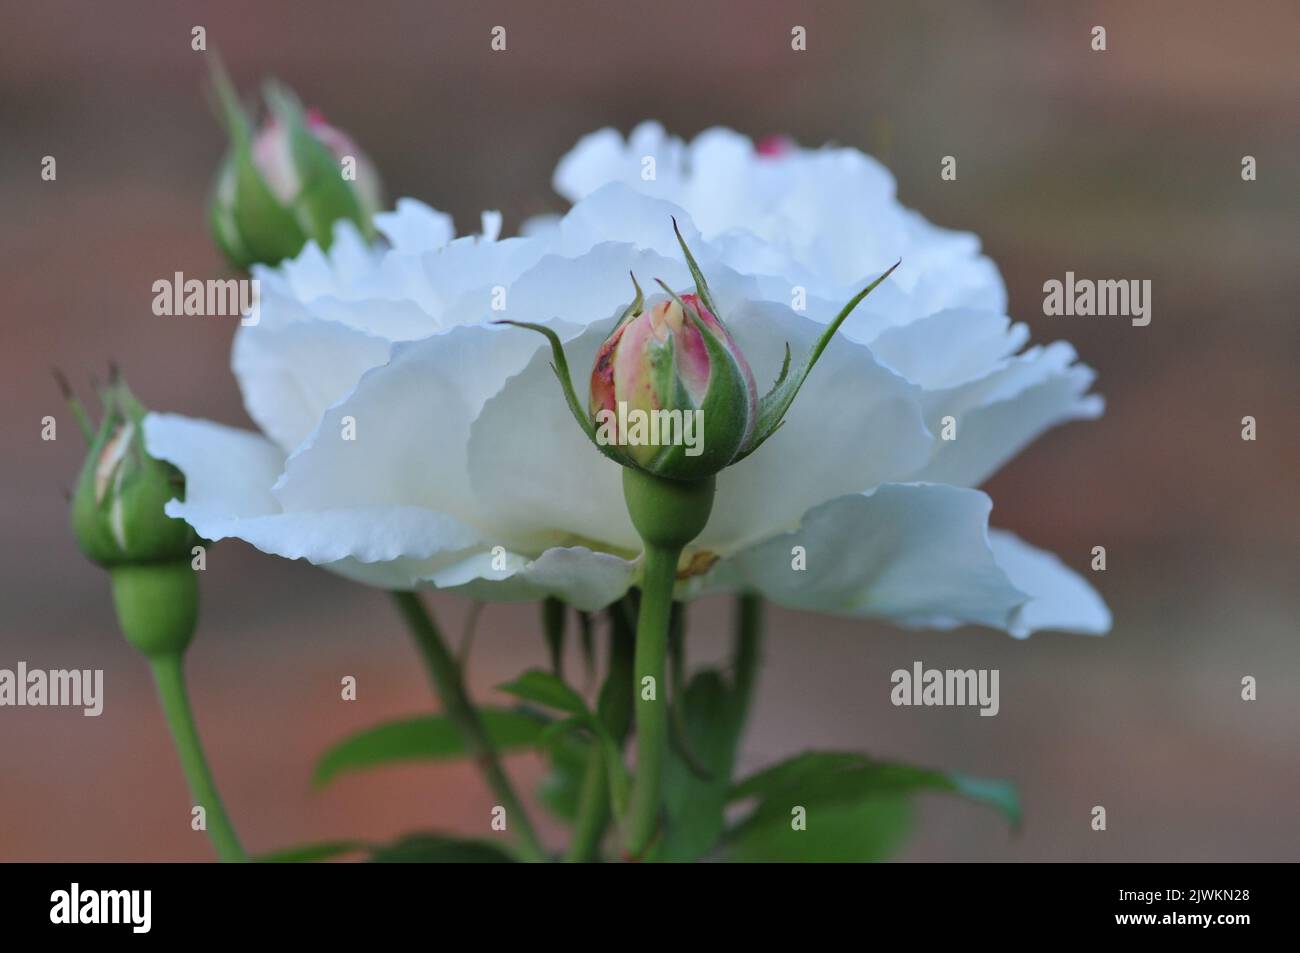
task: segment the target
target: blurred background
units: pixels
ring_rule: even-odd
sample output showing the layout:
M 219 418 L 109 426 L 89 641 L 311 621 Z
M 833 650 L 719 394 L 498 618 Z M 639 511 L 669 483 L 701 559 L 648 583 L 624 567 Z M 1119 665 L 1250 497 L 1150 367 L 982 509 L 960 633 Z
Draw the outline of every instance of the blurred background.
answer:
M 207 62 L 190 48 L 190 27 L 203 24 L 243 93 L 275 74 L 357 139 L 384 172 L 389 198 L 413 194 L 475 228 L 480 208 L 503 209 L 508 230 L 530 215 L 564 207 L 548 185 L 554 162 L 586 131 L 656 118 L 686 137 L 712 125 L 862 147 L 894 170 L 903 202 L 941 225 L 977 231 L 1008 281 L 1012 314 L 1041 341 L 1067 337 L 1099 372 L 1107 416 L 1048 433 L 990 482 L 995 520 L 1086 573 L 1092 546 L 1107 547 L 1108 571 L 1090 576 L 1115 612 L 1115 631 L 1102 640 L 1044 633 L 1022 643 L 993 631 L 915 632 L 772 610 L 765 668 L 741 768 L 753 768 L 807 748 L 846 747 L 1019 783 L 1027 820 L 1015 837 L 991 811 L 947 798 L 927 797 L 904 860 L 1300 860 L 1300 504 L 1300 332 L 1297 327 L 1300 178 L 1300 7 L 1293 2 L 973 3 L 384 2 L 99 4 L 2 0 L 0 11 L 0 244 L 3 489 L 0 501 L 0 666 L 104 668 L 108 705 L 98 719 L 74 709 L 0 709 L 0 860 L 200 860 L 212 856 L 205 838 L 189 829 L 189 801 L 144 665 L 116 633 L 106 578 L 75 551 L 63 497 L 84 455 L 48 370 L 58 364 L 80 387 L 114 358 L 151 407 L 249 426 L 228 364 L 232 322 L 157 319 L 149 309 L 157 276 L 222 274 L 203 219 L 206 195 L 225 140 L 203 94 Z M 386 838 L 421 828 L 484 834 L 489 796 L 470 766 L 410 765 L 346 777 L 318 793 L 308 783 L 316 755 L 352 730 L 430 709 L 430 694 L 410 642 L 384 595 L 229 542 L 210 551 L 201 627 L 188 661 L 200 727 L 228 805 L 251 851 L 338 837 Z M 888 674 L 919 659 L 928 666 L 1000 668 L 1002 712 L 891 707 Z M 1155 316 L 1145 329 L 1121 319 L 1043 317 L 1041 284 L 1070 270 L 1081 276 L 1151 279 Z M 534 609 L 488 606 L 468 676 L 477 696 L 545 657 Z M 731 605 L 712 600 L 692 610 L 691 662 L 722 657 Z M 470 604 L 442 595 L 431 600 L 448 634 L 458 636 Z M 544 767 L 530 755 L 507 767 L 530 790 Z M 60 440 L 38 439 L 43 415 L 59 417 Z M 339 701 L 339 678 L 358 677 L 358 700 Z M 489 30 L 507 27 L 508 53 L 489 51 Z M 958 180 L 940 181 L 941 156 L 958 157 Z M 1258 678 L 1258 701 L 1240 700 L 1242 676 Z M 1106 26 L 1108 51 L 1090 51 L 1092 26 Z M 1258 181 L 1241 181 L 1242 155 L 1257 157 Z M 808 51 L 790 51 L 794 24 L 807 27 Z M 40 180 L 42 156 L 57 157 L 58 181 Z M 1092 806 L 1107 807 L 1108 831 L 1090 830 Z M 1258 441 L 1239 438 L 1245 414 L 1258 418 Z

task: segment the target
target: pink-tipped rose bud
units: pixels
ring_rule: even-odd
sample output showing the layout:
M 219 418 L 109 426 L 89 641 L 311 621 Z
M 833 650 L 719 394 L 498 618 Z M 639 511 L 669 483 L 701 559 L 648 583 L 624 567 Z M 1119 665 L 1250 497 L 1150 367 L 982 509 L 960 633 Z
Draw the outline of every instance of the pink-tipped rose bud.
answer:
M 597 442 L 611 447 L 629 464 L 658 476 L 681 480 L 702 479 L 726 467 L 746 445 L 753 433 L 758 411 L 758 396 L 752 372 L 726 328 L 696 294 L 661 299 L 643 307 L 639 296 L 598 352 L 591 375 L 589 408 L 596 430 Z
M 256 263 L 272 265 L 298 254 L 309 239 L 328 250 L 336 221 L 351 220 L 367 238 L 373 236 L 372 216 L 383 208 L 379 176 L 370 160 L 345 133 L 328 124 L 317 110 L 304 110 L 290 91 L 273 84 L 267 87 L 268 116 L 256 132 L 223 75 L 217 74 L 217 84 L 232 145 L 217 177 L 210 210 L 214 238 L 231 263 L 242 270 Z
M 666 504 L 661 492 L 645 489 L 658 484 L 636 480 L 636 472 L 707 488 L 707 503 L 695 515 L 706 521 L 712 499 L 713 475 L 748 456 L 777 431 L 803 383 L 836 332 L 858 304 L 898 268 L 898 262 L 851 299 L 827 327 L 804 359 L 792 370 L 788 343 L 780 372 L 770 391 L 759 399 L 751 368 L 721 320 L 704 276 L 674 219 L 673 228 L 695 284 L 695 294 L 677 295 L 659 281 L 668 296 L 646 307 L 639 285 L 635 297 L 597 353 L 589 381 L 588 414 L 584 414 L 574 388 L 562 342 L 553 328 L 537 323 L 501 321 L 541 333 L 550 341 L 554 370 L 574 419 L 602 453 L 625 467 L 624 490 L 637 530 L 648 543 L 647 531 L 660 524 L 661 503 L 671 508 L 685 499 L 677 487 Z M 684 539 L 699 535 L 703 523 Z
M 268 114 L 252 143 L 253 161 L 276 198 L 290 206 L 299 199 L 304 187 L 303 175 L 294 159 L 292 141 L 288 125 L 274 114 Z M 371 161 L 346 133 L 328 124 L 320 110 L 313 107 L 305 111 L 305 128 L 311 136 L 327 149 L 341 169 L 350 160 L 349 169 L 362 212 L 368 218 L 382 210 L 382 194 L 378 174 Z

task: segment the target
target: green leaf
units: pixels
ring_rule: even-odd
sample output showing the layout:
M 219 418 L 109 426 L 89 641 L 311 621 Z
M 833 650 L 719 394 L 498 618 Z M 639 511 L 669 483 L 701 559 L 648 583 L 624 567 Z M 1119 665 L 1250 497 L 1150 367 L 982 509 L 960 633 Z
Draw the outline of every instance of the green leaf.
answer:
M 562 737 L 588 725 L 588 717 L 577 715 L 554 721 L 545 728 L 538 740 L 541 746 L 549 748 L 559 743 Z
M 698 859 L 713 849 L 724 830 L 724 809 L 727 803 L 736 744 L 735 698 L 718 671 L 706 670 L 695 675 L 685 693 L 683 718 L 686 742 L 693 756 L 708 773 L 708 778 L 699 776 L 679 750 L 671 749 L 664 777 L 665 819 L 663 836 L 650 858 L 656 861 L 681 862 Z
M 593 713 L 579 694 L 554 675 L 538 669 L 532 669 L 513 682 L 502 685 L 499 689 L 530 701 L 573 714 L 575 718 L 565 720 L 563 728 L 548 729 L 547 740 L 554 741 L 578 727 L 586 727 L 595 737 L 595 742 L 601 746 L 607 771 L 611 802 L 617 812 L 623 810 L 630 796 L 631 781 L 619 755 L 619 746 L 602 720 Z
M 466 756 L 467 752 L 460 731 L 445 715 L 430 715 L 381 724 L 345 739 L 327 750 L 318 761 L 313 778 L 315 787 L 324 787 L 340 775 L 381 765 L 418 760 L 443 760 Z M 500 752 L 536 745 L 547 724 L 546 719 L 536 713 L 495 708 L 485 708 L 480 711 L 487 734 Z
M 548 748 L 549 772 L 543 779 L 538 789 L 538 797 L 551 813 L 561 820 L 572 823 L 576 818 L 589 752 L 594 742 L 589 738 L 570 733 L 556 739 Z
M 255 857 L 256 862 L 269 863 L 312 863 L 332 859 L 340 856 L 374 849 L 373 845 L 359 841 L 329 841 L 320 843 L 299 845 Z
M 871 862 L 886 860 L 898 851 L 912 826 L 912 806 L 906 797 L 885 795 L 856 802 L 834 803 L 808 810 L 806 830 L 793 830 L 791 813 L 767 815 L 747 821 L 728 834 L 718 855 L 719 859 L 732 862 Z
M 462 839 L 439 834 L 418 833 L 405 836 L 394 843 L 375 849 L 370 858 L 371 862 L 390 863 L 508 863 L 517 860 L 505 847 L 484 840 Z
M 1015 828 L 1021 821 L 1020 807 L 1014 786 L 1007 782 L 972 778 L 962 774 L 923 768 L 896 762 L 878 761 L 855 752 L 805 752 L 746 779 L 733 788 L 731 801 L 756 797 L 762 800 L 798 797 L 820 801 L 842 801 L 883 794 L 910 794 L 929 790 L 956 794 L 999 810 Z
M 574 715 L 587 716 L 591 715 L 587 705 L 581 696 L 561 679 L 551 673 L 538 669 L 531 669 L 515 680 L 497 687 L 499 690 L 538 704 Z
M 621 814 L 626 809 L 631 793 L 631 777 L 622 761 L 619 744 L 601 719 L 589 710 L 549 725 L 543 734 L 542 742 L 551 747 L 579 729 L 587 729 L 594 737 L 595 743 L 600 745 L 602 760 L 606 770 L 607 786 L 611 804 L 617 813 Z
M 1016 827 L 1020 822 L 1020 807 L 1014 787 L 1005 782 L 980 779 L 893 762 L 879 761 L 851 752 L 806 752 L 745 779 L 732 790 L 730 801 L 758 800 L 752 812 L 727 836 L 724 852 L 731 859 L 806 860 L 880 860 L 896 848 L 909 825 L 907 805 L 912 795 L 929 791 L 956 794 L 997 809 Z M 805 812 L 806 830 L 792 828 L 792 812 L 800 807 Z

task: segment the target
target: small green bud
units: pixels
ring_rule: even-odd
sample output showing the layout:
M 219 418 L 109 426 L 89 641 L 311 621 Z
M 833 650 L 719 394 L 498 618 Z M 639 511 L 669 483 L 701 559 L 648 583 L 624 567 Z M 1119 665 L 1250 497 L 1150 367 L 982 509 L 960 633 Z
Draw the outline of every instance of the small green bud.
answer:
M 192 550 L 201 540 L 186 522 L 166 516 L 164 506 L 171 499 L 184 497 L 184 478 L 174 466 L 151 457 L 145 449 L 142 426 L 146 411 L 122 380 L 115 374 L 101 395 L 105 415 L 94 437 L 72 498 L 72 528 L 79 548 L 90 560 L 110 571 L 119 621 L 127 640 L 148 655 L 184 650 L 192 637 L 197 618 L 197 584 L 191 564 Z

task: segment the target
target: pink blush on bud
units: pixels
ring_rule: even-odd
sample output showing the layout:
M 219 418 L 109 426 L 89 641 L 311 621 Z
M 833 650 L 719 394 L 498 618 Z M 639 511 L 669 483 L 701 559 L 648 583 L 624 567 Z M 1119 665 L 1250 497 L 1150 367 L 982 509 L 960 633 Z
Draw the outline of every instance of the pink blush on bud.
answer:
M 795 148 L 795 143 L 790 137 L 780 134 L 771 134 L 762 138 L 756 145 L 756 153 L 760 156 L 766 158 L 778 158 L 793 152 Z

